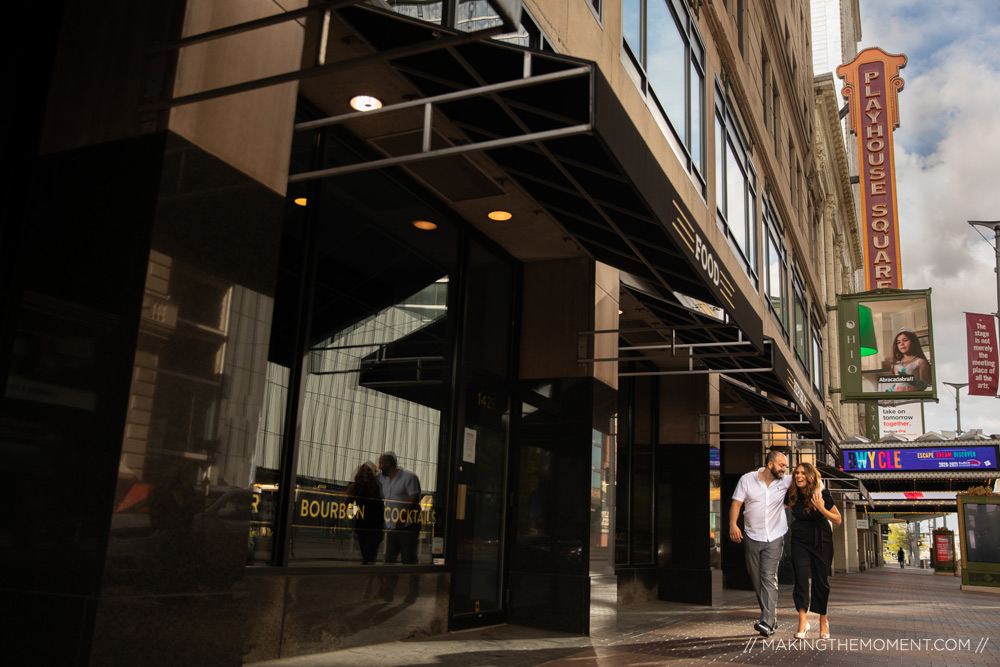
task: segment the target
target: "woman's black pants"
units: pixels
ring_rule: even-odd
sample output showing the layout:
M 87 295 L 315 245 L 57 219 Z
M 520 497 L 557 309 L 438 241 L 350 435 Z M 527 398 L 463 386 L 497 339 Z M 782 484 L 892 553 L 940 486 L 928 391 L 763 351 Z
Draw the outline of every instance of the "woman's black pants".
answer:
M 818 543 L 806 544 L 793 538 L 791 542 L 791 554 L 794 572 L 793 600 L 797 610 L 804 609 L 823 615 L 827 614 L 830 587 L 829 582 L 829 574 L 833 557 L 833 544 L 831 535 L 822 534 L 818 536 Z

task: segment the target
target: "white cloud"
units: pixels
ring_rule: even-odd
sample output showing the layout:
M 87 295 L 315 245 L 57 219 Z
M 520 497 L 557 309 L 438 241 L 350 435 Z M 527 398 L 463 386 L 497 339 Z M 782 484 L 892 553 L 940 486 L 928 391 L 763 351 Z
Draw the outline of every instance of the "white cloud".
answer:
M 901 73 L 906 85 L 899 96 L 901 126 L 894 134 L 904 287 L 911 289 L 932 288 L 934 347 L 940 404 L 925 403 L 925 430 L 954 430 L 956 421 L 954 393 L 942 381 L 961 382 L 968 380 L 964 312 L 993 312 L 997 311 L 996 258 L 991 245 L 966 220 L 1000 220 L 1000 48 L 1000 3 L 952 0 L 893 2 L 861 0 L 863 36 L 859 49 L 875 45 L 890 53 L 905 53 L 910 61 Z M 981 428 L 987 433 L 1000 433 L 1000 402 L 990 397 L 969 397 L 964 391 L 961 400 L 962 428 Z

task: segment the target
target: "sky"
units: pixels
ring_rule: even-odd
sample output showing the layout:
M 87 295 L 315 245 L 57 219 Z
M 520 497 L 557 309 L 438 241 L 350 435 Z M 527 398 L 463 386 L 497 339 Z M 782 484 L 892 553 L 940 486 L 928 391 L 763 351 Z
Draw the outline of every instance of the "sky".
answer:
M 993 230 L 970 227 L 968 220 L 1000 221 L 1000 3 L 995 0 L 860 0 L 862 38 L 857 50 L 877 46 L 891 54 L 905 54 L 909 60 L 900 73 L 905 85 L 899 96 L 900 126 L 894 133 L 896 186 L 904 289 L 931 289 L 933 362 L 936 367 L 939 403 L 924 403 L 925 431 L 955 430 L 957 423 L 955 391 L 942 382 L 969 382 L 964 312 L 997 313 L 998 305 L 996 259 Z M 984 434 L 1000 434 L 1000 398 L 969 396 L 963 388 L 960 400 L 961 430 L 982 429 Z

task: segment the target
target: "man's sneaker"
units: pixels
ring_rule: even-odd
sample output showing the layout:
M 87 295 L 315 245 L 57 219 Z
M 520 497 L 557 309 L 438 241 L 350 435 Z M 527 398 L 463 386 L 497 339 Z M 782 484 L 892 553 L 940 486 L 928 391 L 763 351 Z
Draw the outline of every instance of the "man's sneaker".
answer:
M 766 637 L 773 635 L 774 630 L 766 624 L 760 621 L 754 622 L 753 628 L 758 631 L 761 636 Z

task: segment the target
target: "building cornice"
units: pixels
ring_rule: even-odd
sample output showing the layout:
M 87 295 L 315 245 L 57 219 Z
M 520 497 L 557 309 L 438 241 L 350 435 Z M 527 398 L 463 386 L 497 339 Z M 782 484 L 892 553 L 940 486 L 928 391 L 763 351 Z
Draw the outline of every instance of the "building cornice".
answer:
M 863 262 L 862 244 L 853 191 L 850 181 L 849 163 L 840 119 L 835 86 L 832 72 L 814 76 L 814 89 L 819 120 L 823 122 L 823 128 L 817 127 L 817 137 L 822 130 L 824 135 L 835 139 L 826 143 L 832 144 L 834 158 L 830 163 L 836 165 L 836 177 L 841 199 L 845 203 L 844 210 L 849 210 L 850 216 L 849 234 L 851 241 L 851 254 L 857 266 L 861 266 Z

